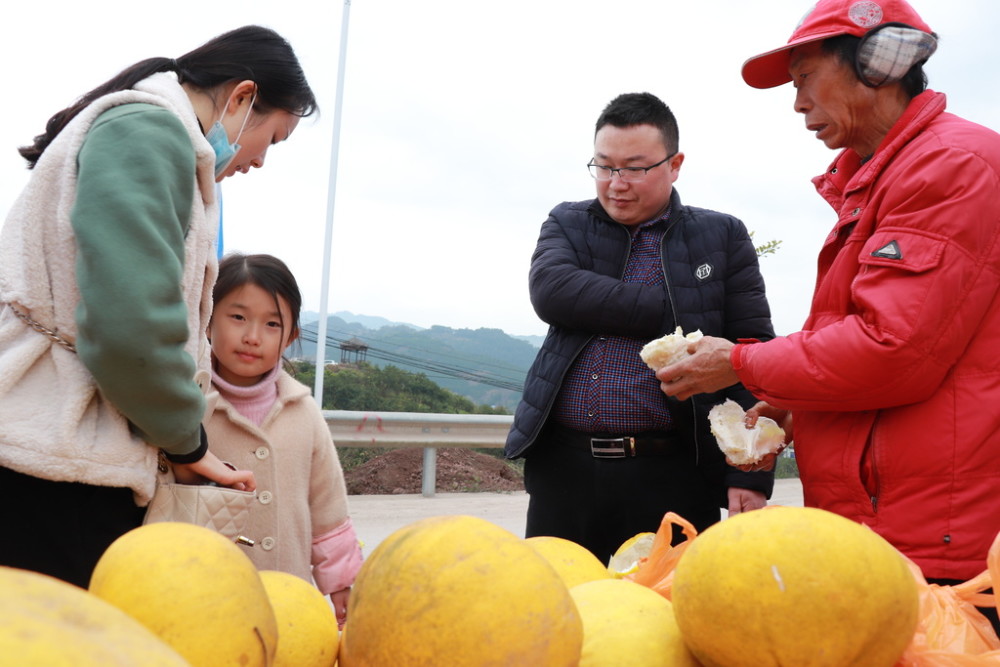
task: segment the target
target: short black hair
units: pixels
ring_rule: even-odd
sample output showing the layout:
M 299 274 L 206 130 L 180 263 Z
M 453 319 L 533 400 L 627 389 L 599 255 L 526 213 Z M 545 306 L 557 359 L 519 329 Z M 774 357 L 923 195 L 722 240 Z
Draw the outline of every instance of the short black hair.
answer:
M 594 137 L 606 125 L 623 128 L 646 124 L 659 128 L 667 154 L 676 154 L 679 149 L 679 130 L 675 116 L 666 104 L 654 95 L 647 92 L 621 94 L 608 103 L 597 120 Z

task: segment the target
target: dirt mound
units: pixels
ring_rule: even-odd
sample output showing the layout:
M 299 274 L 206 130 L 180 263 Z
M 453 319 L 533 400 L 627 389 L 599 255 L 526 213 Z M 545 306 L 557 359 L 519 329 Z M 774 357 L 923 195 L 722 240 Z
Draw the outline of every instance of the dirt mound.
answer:
M 465 448 L 438 448 L 436 456 L 436 492 L 505 492 L 522 491 L 524 487 L 521 473 L 502 459 Z M 419 448 L 405 448 L 390 451 L 344 473 L 348 494 L 357 495 L 398 494 L 422 493 L 423 450 Z

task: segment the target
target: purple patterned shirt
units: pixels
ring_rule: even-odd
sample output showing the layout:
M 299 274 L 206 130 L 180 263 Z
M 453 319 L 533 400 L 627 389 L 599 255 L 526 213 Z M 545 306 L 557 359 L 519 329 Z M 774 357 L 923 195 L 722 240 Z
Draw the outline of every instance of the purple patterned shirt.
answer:
M 584 348 L 569 370 L 555 402 L 553 415 L 557 424 L 579 431 L 596 433 L 631 434 L 646 431 L 671 429 L 673 425 L 665 397 L 653 372 L 641 359 L 639 352 L 649 340 L 619 336 L 608 336 L 597 334 Z M 639 226 L 632 237 L 631 250 L 622 281 L 662 286 L 665 282 L 661 259 L 661 246 L 670 210 L 663 215 Z

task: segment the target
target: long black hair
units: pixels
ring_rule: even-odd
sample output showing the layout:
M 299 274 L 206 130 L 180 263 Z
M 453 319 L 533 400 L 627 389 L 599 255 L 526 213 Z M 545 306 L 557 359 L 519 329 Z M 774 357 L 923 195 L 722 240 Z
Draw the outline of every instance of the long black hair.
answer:
M 136 63 L 79 98 L 74 104 L 54 114 L 47 122 L 45 132 L 35 137 L 32 144 L 19 148 L 19 154 L 27 160 L 29 169 L 33 168 L 46 148 L 73 118 L 96 99 L 110 93 L 133 88 L 136 84 L 155 73 L 171 71 L 176 72 L 179 82 L 207 92 L 230 81 L 251 80 L 258 84 L 255 106 L 262 114 L 278 109 L 305 118 L 318 110 L 315 96 L 309 85 L 299 62 L 290 44 L 273 30 L 259 26 L 251 25 L 238 28 L 218 36 L 178 58 L 153 57 Z

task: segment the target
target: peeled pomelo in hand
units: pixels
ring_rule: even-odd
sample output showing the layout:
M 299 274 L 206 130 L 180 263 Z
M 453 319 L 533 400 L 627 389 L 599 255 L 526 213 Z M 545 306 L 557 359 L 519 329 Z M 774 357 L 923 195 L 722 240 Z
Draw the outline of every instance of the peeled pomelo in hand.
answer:
M 675 332 L 649 342 L 640 350 L 640 357 L 654 372 L 664 367 L 681 360 L 688 356 L 688 346 L 704 337 L 699 329 L 684 336 L 681 326 L 677 326 Z
M 772 418 L 759 417 L 753 428 L 747 428 L 744 420 L 746 413 L 740 405 L 729 398 L 724 403 L 713 407 L 709 413 L 711 431 L 729 462 L 733 465 L 744 465 L 758 462 L 766 455 L 778 452 L 784 448 L 785 432 Z

